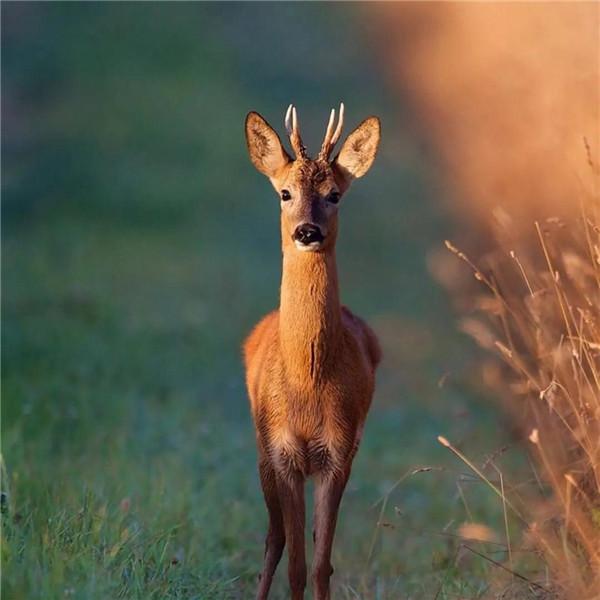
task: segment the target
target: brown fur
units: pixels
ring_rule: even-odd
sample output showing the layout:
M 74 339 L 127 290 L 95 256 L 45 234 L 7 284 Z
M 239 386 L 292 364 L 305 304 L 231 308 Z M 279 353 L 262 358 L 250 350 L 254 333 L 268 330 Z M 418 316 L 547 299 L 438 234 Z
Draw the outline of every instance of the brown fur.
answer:
M 379 139 L 379 122 L 373 119 L 363 123 L 348 139 L 339 156 L 350 155 L 351 159 L 343 164 L 300 156 L 292 162 L 275 133 L 261 117 L 251 112 L 247 121 L 248 145 L 253 164 L 268 176 L 278 192 L 284 189 L 291 191 L 292 201 L 282 203 L 281 225 L 283 260 L 280 308 L 263 317 L 243 344 L 247 386 L 256 430 L 261 481 L 270 518 L 265 554 L 265 564 L 257 596 L 266 599 L 274 572 L 286 541 L 288 545 L 290 585 L 293 599 L 303 598 L 306 576 L 304 553 L 304 480 L 315 475 L 315 555 L 313 573 L 316 599 L 329 598 L 330 556 L 338 508 L 371 402 L 375 383 L 375 370 L 381 356 L 376 336 L 365 323 L 340 304 L 335 254 L 337 231 L 337 207 L 327 200 L 333 191 L 343 193 L 353 177 L 364 174 L 373 160 Z M 317 224 L 326 236 L 318 251 L 306 252 L 298 250 L 292 238 L 295 227 L 305 222 Z

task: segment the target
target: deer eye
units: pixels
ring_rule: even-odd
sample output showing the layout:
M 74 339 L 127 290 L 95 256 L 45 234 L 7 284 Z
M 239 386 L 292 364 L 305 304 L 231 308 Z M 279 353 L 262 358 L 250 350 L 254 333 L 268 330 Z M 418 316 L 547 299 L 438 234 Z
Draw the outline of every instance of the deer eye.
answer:
M 327 198 L 327 201 L 333 204 L 337 204 L 339 202 L 340 198 L 340 193 L 336 191 L 332 191 Z
M 281 192 L 281 198 L 283 201 L 287 201 L 291 199 L 291 195 L 289 191 L 290 190 L 284 189 Z

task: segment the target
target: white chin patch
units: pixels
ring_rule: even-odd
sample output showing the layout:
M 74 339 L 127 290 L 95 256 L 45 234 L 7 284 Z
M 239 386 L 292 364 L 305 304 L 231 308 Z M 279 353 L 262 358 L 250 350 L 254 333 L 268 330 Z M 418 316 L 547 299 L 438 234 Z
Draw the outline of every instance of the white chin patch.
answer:
M 298 250 L 304 252 L 314 252 L 318 251 L 321 247 L 321 242 L 313 242 L 307 245 L 303 244 L 298 241 L 294 241 L 295 245 Z

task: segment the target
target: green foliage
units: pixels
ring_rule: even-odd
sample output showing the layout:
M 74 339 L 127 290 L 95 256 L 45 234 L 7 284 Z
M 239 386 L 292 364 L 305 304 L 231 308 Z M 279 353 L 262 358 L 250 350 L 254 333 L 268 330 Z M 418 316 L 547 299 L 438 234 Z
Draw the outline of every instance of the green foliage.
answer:
M 399 112 L 381 81 L 372 56 L 361 41 L 364 15 L 347 5 L 304 4 L 3 4 L 3 422 L 3 592 L 7 598 L 250 598 L 261 562 L 265 515 L 255 470 L 255 451 L 239 356 L 240 341 L 257 318 L 277 303 L 280 263 L 277 202 L 266 181 L 254 172 L 245 154 L 243 119 L 249 109 L 259 110 L 279 129 L 287 102 L 297 103 L 306 137 L 314 149 L 325 125 L 328 108 L 343 98 L 348 109 L 348 129 L 371 112 L 383 117 L 383 148 L 370 176 L 358 182 L 343 208 L 339 255 L 343 298 L 379 330 L 387 357 L 380 375 L 379 390 L 341 513 L 335 552 L 337 598 L 398 598 L 481 594 L 488 566 L 480 561 L 456 568 L 456 541 L 436 533 L 468 518 L 455 486 L 457 464 L 434 440 L 438 432 L 464 440 L 476 456 L 496 448 L 495 425 L 458 386 L 439 389 L 435 383 L 446 369 L 458 374 L 466 363 L 464 342 L 454 332 L 443 298 L 426 275 L 425 254 L 446 228 L 425 182 L 429 176 L 409 137 L 397 136 Z M 467 481 L 465 493 L 473 516 L 502 531 L 501 506 L 485 486 Z M 406 470 L 425 463 L 445 467 L 408 478 L 389 498 L 385 526 L 375 534 L 380 508 L 372 506 Z M 273 597 L 285 598 L 285 567 L 281 567 Z M 465 407 L 471 411 L 465 418 L 452 416 Z

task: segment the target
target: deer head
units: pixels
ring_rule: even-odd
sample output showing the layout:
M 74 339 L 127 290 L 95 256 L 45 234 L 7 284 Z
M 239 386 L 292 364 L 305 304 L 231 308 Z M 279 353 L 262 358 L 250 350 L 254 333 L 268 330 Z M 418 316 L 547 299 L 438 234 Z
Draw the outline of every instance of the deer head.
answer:
M 330 156 L 341 135 L 345 107 L 341 103 L 337 125 L 335 110 L 332 109 L 321 149 L 316 158 L 310 158 L 302 141 L 295 107 L 290 104 L 285 117 L 285 125 L 295 157 L 291 157 L 283 146 L 278 135 L 262 116 L 253 111 L 247 115 L 245 127 L 248 151 L 252 162 L 259 172 L 267 176 L 280 197 L 282 238 L 284 247 L 294 246 L 299 251 L 320 252 L 334 248 L 337 232 L 337 216 L 340 200 L 354 179 L 363 176 L 373 163 L 380 139 L 380 123 L 378 117 L 368 117 L 347 138 L 336 157 L 331 161 Z

